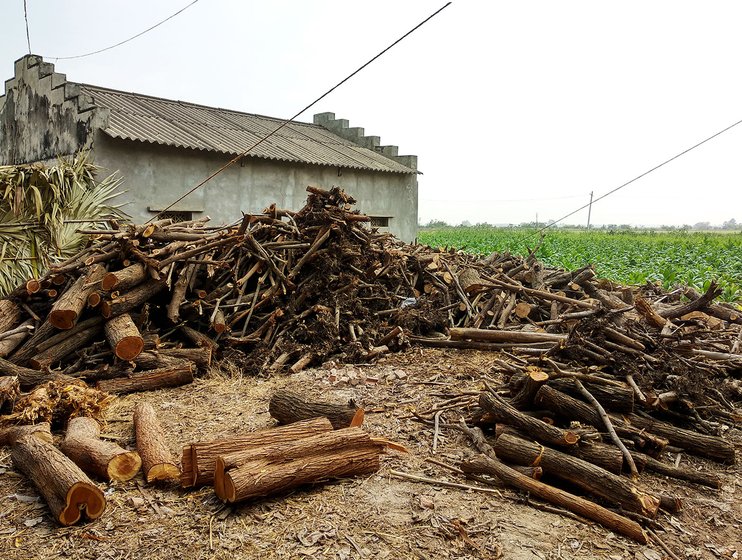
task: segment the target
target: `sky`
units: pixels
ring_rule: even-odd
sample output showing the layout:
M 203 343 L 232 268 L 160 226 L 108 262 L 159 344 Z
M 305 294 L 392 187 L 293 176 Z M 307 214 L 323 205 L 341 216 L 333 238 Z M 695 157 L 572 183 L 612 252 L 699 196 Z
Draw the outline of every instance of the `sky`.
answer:
M 613 189 L 742 119 L 742 73 L 740 69 L 742 3 L 735 1 L 536 1 L 454 0 L 443 12 L 297 119 L 311 123 L 313 113 L 328 111 L 407 153 L 419 155 L 419 220 L 503 224 L 555 220 Z M 201 0 L 165 24 L 129 43 L 95 56 L 61 59 L 99 49 L 133 36 L 189 4 L 190 0 L 27 0 L 31 51 L 53 63 L 69 80 L 287 119 L 444 4 L 443 0 L 271 0 Z M 679 225 L 742 219 L 742 124 L 593 205 L 592 224 Z M 13 61 L 28 53 L 22 0 L 0 2 L 0 76 L 13 77 Z M 588 210 L 582 210 L 564 223 L 585 224 Z

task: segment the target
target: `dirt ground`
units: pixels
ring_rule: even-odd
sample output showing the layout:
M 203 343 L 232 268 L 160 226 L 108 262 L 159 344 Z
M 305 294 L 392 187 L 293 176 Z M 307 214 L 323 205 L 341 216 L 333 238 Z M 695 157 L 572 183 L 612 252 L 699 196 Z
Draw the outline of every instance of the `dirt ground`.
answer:
M 134 403 L 144 399 L 155 406 L 178 457 L 183 444 L 272 425 L 267 403 L 274 388 L 289 387 L 308 395 L 339 400 L 352 398 L 367 409 L 365 427 L 371 432 L 405 445 L 410 454 L 390 452 L 382 457 L 382 470 L 370 476 L 333 482 L 227 508 L 209 488 L 187 491 L 175 486 L 145 486 L 140 475 L 129 483 L 104 486 L 109 506 L 100 519 L 79 526 L 59 528 L 32 486 L 12 468 L 8 448 L 0 448 L 0 560 L 65 558 L 84 559 L 320 558 L 459 559 L 584 559 L 588 558 L 654 560 L 671 557 L 656 543 L 641 546 L 592 523 L 544 510 L 542 504 L 501 486 L 489 486 L 489 494 L 399 479 L 390 474 L 394 470 L 453 482 L 478 485 L 426 460 L 431 457 L 452 465 L 470 452 L 469 443 L 459 433 L 443 430 L 433 456 L 433 429 L 413 419 L 411 410 L 424 411 L 452 396 L 481 388 L 482 374 L 498 379 L 490 365 L 493 355 L 474 351 L 416 350 L 387 357 L 373 366 L 325 366 L 292 376 L 250 377 L 250 372 L 216 371 L 190 386 L 122 397 L 109 409 L 106 436 L 129 448 L 135 443 L 131 419 Z M 678 559 L 730 559 L 742 557 L 742 509 L 737 494 L 742 484 L 740 465 L 725 467 L 683 454 L 681 463 L 720 473 L 724 483 L 718 491 L 645 473 L 641 479 L 643 486 L 683 498 L 684 511 L 674 517 L 660 512 L 656 532 Z M 737 426 L 725 434 L 742 450 L 742 430 Z M 443 414 L 444 421 L 456 421 L 457 410 Z

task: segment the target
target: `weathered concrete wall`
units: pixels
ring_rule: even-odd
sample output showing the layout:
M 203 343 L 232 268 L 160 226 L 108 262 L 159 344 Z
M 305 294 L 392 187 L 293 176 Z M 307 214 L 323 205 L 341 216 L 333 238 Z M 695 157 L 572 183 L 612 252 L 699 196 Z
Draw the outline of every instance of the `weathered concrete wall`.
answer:
M 170 210 L 197 212 L 193 218 L 208 215 L 214 224 L 229 223 L 241 218 L 241 212 L 250 213 L 260 212 L 273 202 L 284 208 L 299 209 L 305 202 L 309 185 L 325 188 L 340 186 L 358 200 L 357 208 L 370 215 L 390 217 L 389 230 L 402 240 L 413 241 L 417 232 L 417 180 L 414 174 L 377 173 L 348 169 L 273 161 L 247 157 L 241 165 L 236 163 Z M 155 214 L 147 209 L 162 210 L 229 160 L 228 156 L 151 144 L 114 139 L 98 131 L 94 143 L 95 163 L 111 171 L 121 170 L 124 180 L 123 187 L 129 191 L 123 198 L 132 201 L 122 208 L 137 222 L 146 221 Z
M 0 164 L 5 163 L 17 164 L 52 159 L 58 156 L 71 154 L 90 147 L 92 140 L 92 132 L 96 127 L 103 126 L 107 115 L 105 110 L 93 110 L 92 98 L 80 92 L 79 85 L 67 82 L 64 74 L 55 73 L 53 64 L 42 62 L 41 56 L 28 55 L 15 62 L 15 76 L 5 82 L 5 94 L 0 97 Z

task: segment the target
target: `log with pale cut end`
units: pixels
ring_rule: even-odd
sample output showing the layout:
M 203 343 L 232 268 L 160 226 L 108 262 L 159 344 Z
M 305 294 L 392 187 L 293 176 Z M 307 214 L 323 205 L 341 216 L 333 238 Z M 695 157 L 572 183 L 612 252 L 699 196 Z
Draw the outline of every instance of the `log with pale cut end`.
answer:
M 78 321 L 80 314 L 87 303 L 87 298 L 96 288 L 105 274 L 105 267 L 99 264 L 95 264 L 87 268 L 86 273 L 81 275 L 55 302 L 49 314 L 48 320 L 54 326 L 59 329 L 65 330 L 72 329 Z
M 244 464 L 262 461 L 273 462 L 277 461 L 284 462 L 305 457 L 309 460 L 314 456 L 334 453 L 343 449 L 356 449 L 372 445 L 373 443 L 369 435 L 359 428 L 355 427 L 324 432 L 291 441 L 281 441 L 277 443 L 268 443 L 259 447 L 251 447 L 223 455 L 217 458 L 214 473 L 214 484 L 215 492 L 221 499 L 226 500 L 225 476 L 233 469 L 238 468 Z
M 47 421 L 33 425 L 26 425 L 12 426 L 4 428 L 0 428 L 0 446 L 10 446 L 23 437 L 30 435 L 48 443 L 53 443 L 53 438 L 50 429 L 50 425 Z
M 227 330 L 227 325 L 224 312 L 222 310 L 218 310 L 214 315 L 211 323 L 211 327 L 217 334 L 221 334 Z
M 146 266 L 142 263 L 136 263 L 121 270 L 107 273 L 101 281 L 101 289 L 107 291 L 111 291 L 115 289 L 121 291 L 131 288 L 144 281 L 147 277 L 147 271 Z
M 272 396 L 269 403 L 269 414 L 281 424 L 288 424 L 302 420 L 321 417 L 325 417 L 329 419 L 335 429 L 350 427 L 361 409 L 351 401 L 344 404 L 329 402 L 314 401 L 306 399 L 297 393 L 289 390 L 278 390 Z
M 528 317 L 532 310 L 532 306 L 525 302 L 520 302 L 515 305 L 514 312 L 517 317 L 521 319 Z
M 131 361 L 139 355 L 144 347 L 144 341 L 138 329 L 128 313 L 124 313 L 113 318 L 107 321 L 104 326 L 105 334 L 110 346 L 118 358 L 127 361 Z
M 372 444 L 361 447 L 340 449 L 332 452 L 306 456 L 284 462 L 280 460 L 258 460 L 243 464 L 224 475 L 224 498 L 226 502 L 233 503 L 256 497 L 269 495 L 295 488 L 304 484 L 317 482 L 331 478 L 354 476 L 376 472 L 380 467 L 380 454 L 382 447 Z
M 13 404 L 20 395 L 20 384 L 17 376 L 4 376 L 0 378 L 0 412 L 1 414 L 6 407 L 8 410 L 12 409 Z
M 463 291 L 468 295 L 481 291 L 483 287 L 482 281 L 476 269 L 472 268 L 464 268 L 458 276 L 458 281 Z
M 36 487 L 45 500 L 56 521 L 65 526 L 73 525 L 80 520 L 83 514 L 91 521 L 101 516 L 107 504 L 103 492 L 91 482 L 82 470 L 52 444 L 41 440 L 33 435 L 26 435 L 16 441 L 12 448 L 11 457 L 15 468 L 24 473 Z
M 534 366 L 530 366 L 527 370 L 524 377 L 524 383 L 518 392 L 514 394 L 510 402 L 511 405 L 520 410 L 529 408 L 533 404 L 533 400 L 535 395 L 541 386 L 549 380 L 549 375 L 544 371 Z
M 65 438 L 61 444 L 60 448 L 71 460 L 86 472 L 107 480 L 127 481 L 136 476 L 141 467 L 141 459 L 136 452 L 128 451 L 114 443 L 105 441 L 100 439 L 100 426 L 95 419 L 86 417 L 70 418 Z
M 237 436 L 210 441 L 193 443 L 184 447 L 182 453 L 181 466 L 182 470 L 181 483 L 183 487 L 201 486 L 213 482 L 216 461 L 219 456 L 242 450 L 293 441 L 320 433 L 332 431 L 333 427 L 328 418 L 316 418 L 282 426 L 259 430 Z
M 504 434 L 497 438 L 494 447 L 497 457 L 503 460 L 521 465 L 540 465 L 547 474 L 551 474 L 575 485 L 592 494 L 603 498 L 626 509 L 651 518 L 656 517 L 661 499 L 642 490 L 627 478 L 614 474 L 591 463 L 533 442 L 518 438 L 508 434 Z
M 15 302 L 9 299 L 0 299 L 0 333 L 8 331 L 20 323 L 21 319 L 21 309 Z
M 195 365 L 184 361 L 183 364 L 154 370 L 137 373 L 128 377 L 103 380 L 98 382 L 96 386 L 99 390 L 110 393 L 119 394 L 153 390 L 170 387 L 176 387 L 193 382 Z
M 154 409 L 149 403 L 140 402 L 135 405 L 134 416 L 134 424 L 136 436 L 137 448 L 142 461 L 145 478 L 149 482 L 163 480 L 176 480 L 180 478 L 181 472 L 174 458 L 165 442 L 164 432 Z

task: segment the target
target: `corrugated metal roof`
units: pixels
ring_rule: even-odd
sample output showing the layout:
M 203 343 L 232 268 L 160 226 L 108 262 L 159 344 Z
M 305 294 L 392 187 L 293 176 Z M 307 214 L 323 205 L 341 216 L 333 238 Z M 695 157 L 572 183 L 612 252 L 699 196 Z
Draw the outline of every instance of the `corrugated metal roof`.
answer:
M 92 96 L 96 105 L 110 109 L 110 118 L 104 132 L 115 138 L 235 155 L 240 154 L 280 125 L 283 120 L 274 118 L 153 97 L 82 84 L 82 90 Z M 251 151 L 248 156 L 276 160 L 395 173 L 416 173 L 416 171 L 376 152 L 348 141 L 318 125 L 296 122 L 291 122 Z

